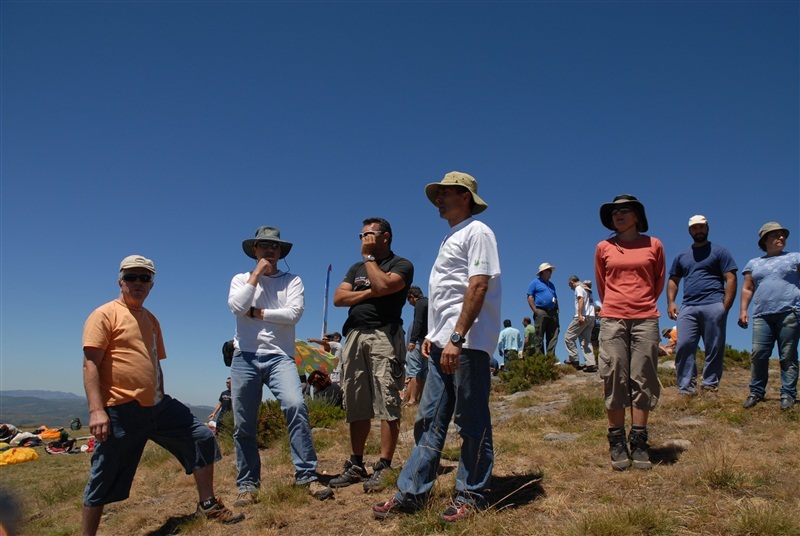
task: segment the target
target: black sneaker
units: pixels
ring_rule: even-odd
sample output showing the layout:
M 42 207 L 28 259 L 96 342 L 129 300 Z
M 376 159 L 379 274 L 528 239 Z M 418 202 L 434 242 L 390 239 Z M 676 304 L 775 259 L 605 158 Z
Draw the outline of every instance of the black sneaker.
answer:
M 757 403 L 766 401 L 764 397 L 753 394 L 750 394 L 742 405 L 742 407 L 748 409 L 754 407 Z
M 586 373 L 594 373 L 598 371 L 598 367 L 595 365 L 591 365 L 583 368 L 583 371 Z
M 612 468 L 615 470 L 622 471 L 630 467 L 631 463 L 627 444 L 624 429 L 608 433 L 609 447 L 612 463 Z
M 647 470 L 651 469 L 652 465 L 650 461 L 648 452 L 649 446 L 647 442 L 648 440 L 648 435 L 646 430 L 635 430 L 631 429 L 629 438 L 630 446 L 630 455 L 633 467 L 637 469 Z
M 366 480 L 369 476 L 364 468 L 353 464 L 350 460 L 347 460 L 344 465 L 344 471 L 338 476 L 330 480 L 328 484 L 330 488 L 339 488 L 346 487 L 359 482 Z
M 787 410 L 792 408 L 795 404 L 795 399 L 790 396 L 786 395 L 785 395 L 781 397 L 780 406 L 781 410 Z
M 368 480 L 365 481 L 363 485 L 364 491 L 368 493 L 376 491 L 382 491 L 384 487 L 383 484 L 383 478 L 384 472 L 390 468 L 382 461 L 380 460 L 373 465 L 373 473 Z
M 390 515 L 403 513 L 408 514 L 415 513 L 418 509 L 404 504 L 393 495 L 390 499 L 384 502 L 373 505 L 373 514 L 376 519 L 384 519 Z

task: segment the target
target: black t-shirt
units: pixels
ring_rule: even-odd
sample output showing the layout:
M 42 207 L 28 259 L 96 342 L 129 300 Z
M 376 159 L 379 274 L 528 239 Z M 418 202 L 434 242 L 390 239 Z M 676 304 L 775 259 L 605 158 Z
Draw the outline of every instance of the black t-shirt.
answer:
M 218 417 L 217 415 L 217 420 L 221 420 L 222 416 L 233 410 L 232 409 L 231 390 L 225 390 L 220 394 L 219 401 L 221 404 Z
M 400 276 L 405 282 L 405 286 L 396 292 L 385 296 L 370 299 L 350 307 L 347 319 L 342 329 L 342 333 L 346 336 L 351 329 L 366 329 L 377 328 L 389 324 L 402 325 L 402 310 L 406 300 L 408 289 L 412 283 L 414 269 L 411 262 L 390 252 L 388 257 L 377 262 L 379 267 L 385 273 L 394 273 Z M 349 283 L 354 291 L 362 291 L 371 287 L 364 262 L 358 262 L 351 266 L 343 281 Z

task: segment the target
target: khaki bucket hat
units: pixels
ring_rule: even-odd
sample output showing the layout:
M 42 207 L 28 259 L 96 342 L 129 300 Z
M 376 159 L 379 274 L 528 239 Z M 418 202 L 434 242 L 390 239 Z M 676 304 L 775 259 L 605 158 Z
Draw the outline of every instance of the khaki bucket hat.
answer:
M 467 189 L 470 193 L 474 202 L 472 213 L 474 215 L 482 212 L 488 208 L 488 204 L 478 195 L 478 184 L 476 179 L 468 174 L 456 171 L 446 174 L 441 182 L 428 184 L 425 189 L 426 196 L 435 206 L 438 189 L 442 186 L 461 186 Z

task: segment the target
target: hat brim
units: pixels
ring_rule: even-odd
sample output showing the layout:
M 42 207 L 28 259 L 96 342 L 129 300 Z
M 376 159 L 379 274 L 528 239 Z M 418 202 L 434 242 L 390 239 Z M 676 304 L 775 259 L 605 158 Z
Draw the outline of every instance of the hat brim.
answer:
M 476 194 L 462 185 L 438 182 L 440 183 L 429 183 L 425 188 L 426 195 L 432 204 L 436 207 L 436 198 L 439 188 L 443 186 L 460 186 L 469 192 L 473 198 L 474 204 L 472 211 L 472 215 L 478 214 L 484 211 L 488 208 L 488 204 Z
M 639 219 L 640 232 L 647 232 L 649 228 L 643 204 L 637 200 L 619 200 L 619 201 L 602 204 L 600 208 L 600 215 L 601 223 L 608 229 L 613 231 L 617 230 L 613 222 L 612 211 L 616 208 L 627 205 L 633 208 L 637 215 L 638 221 Z
M 781 227 L 777 227 L 766 232 L 759 238 L 758 243 L 759 249 L 766 251 L 764 243 L 767 235 L 771 232 L 776 231 L 783 231 L 787 240 L 789 235 L 789 230 L 785 228 Z
M 253 259 L 257 258 L 253 252 L 255 244 L 260 240 L 267 241 L 263 239 L 258 239 L 252 238 L 243 241 L 242 246 L 244 253 L 249 257 Z M 279 259 L 285 258 L 289 253 L 292 248 L 293 244 L 288 242 L 274 239 L 269 239 L 269 241 L 279 242 L 281 251 Z

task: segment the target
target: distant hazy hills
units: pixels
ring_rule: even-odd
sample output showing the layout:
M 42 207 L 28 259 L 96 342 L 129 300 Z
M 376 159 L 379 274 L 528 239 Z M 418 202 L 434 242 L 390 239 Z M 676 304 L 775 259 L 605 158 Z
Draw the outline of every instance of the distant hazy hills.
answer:
M 76 417 L 80 419 L 84 426 L 83 431 L 88 435 L 88 426 L 89 419 L 87 403 L 85 397 L 66 392 L 35 390 L 6 390 L 0 392 L 0 422 L 13 424 L 22 428 L 35 428 L 42 425 L 52 428 L 63 427 L 68 429 L 71 421 Z M 189 406 L 192 411 L 203 423 L 213 408 L 208 406 Z M 73 436 L 77 433 L 72 431 Z

